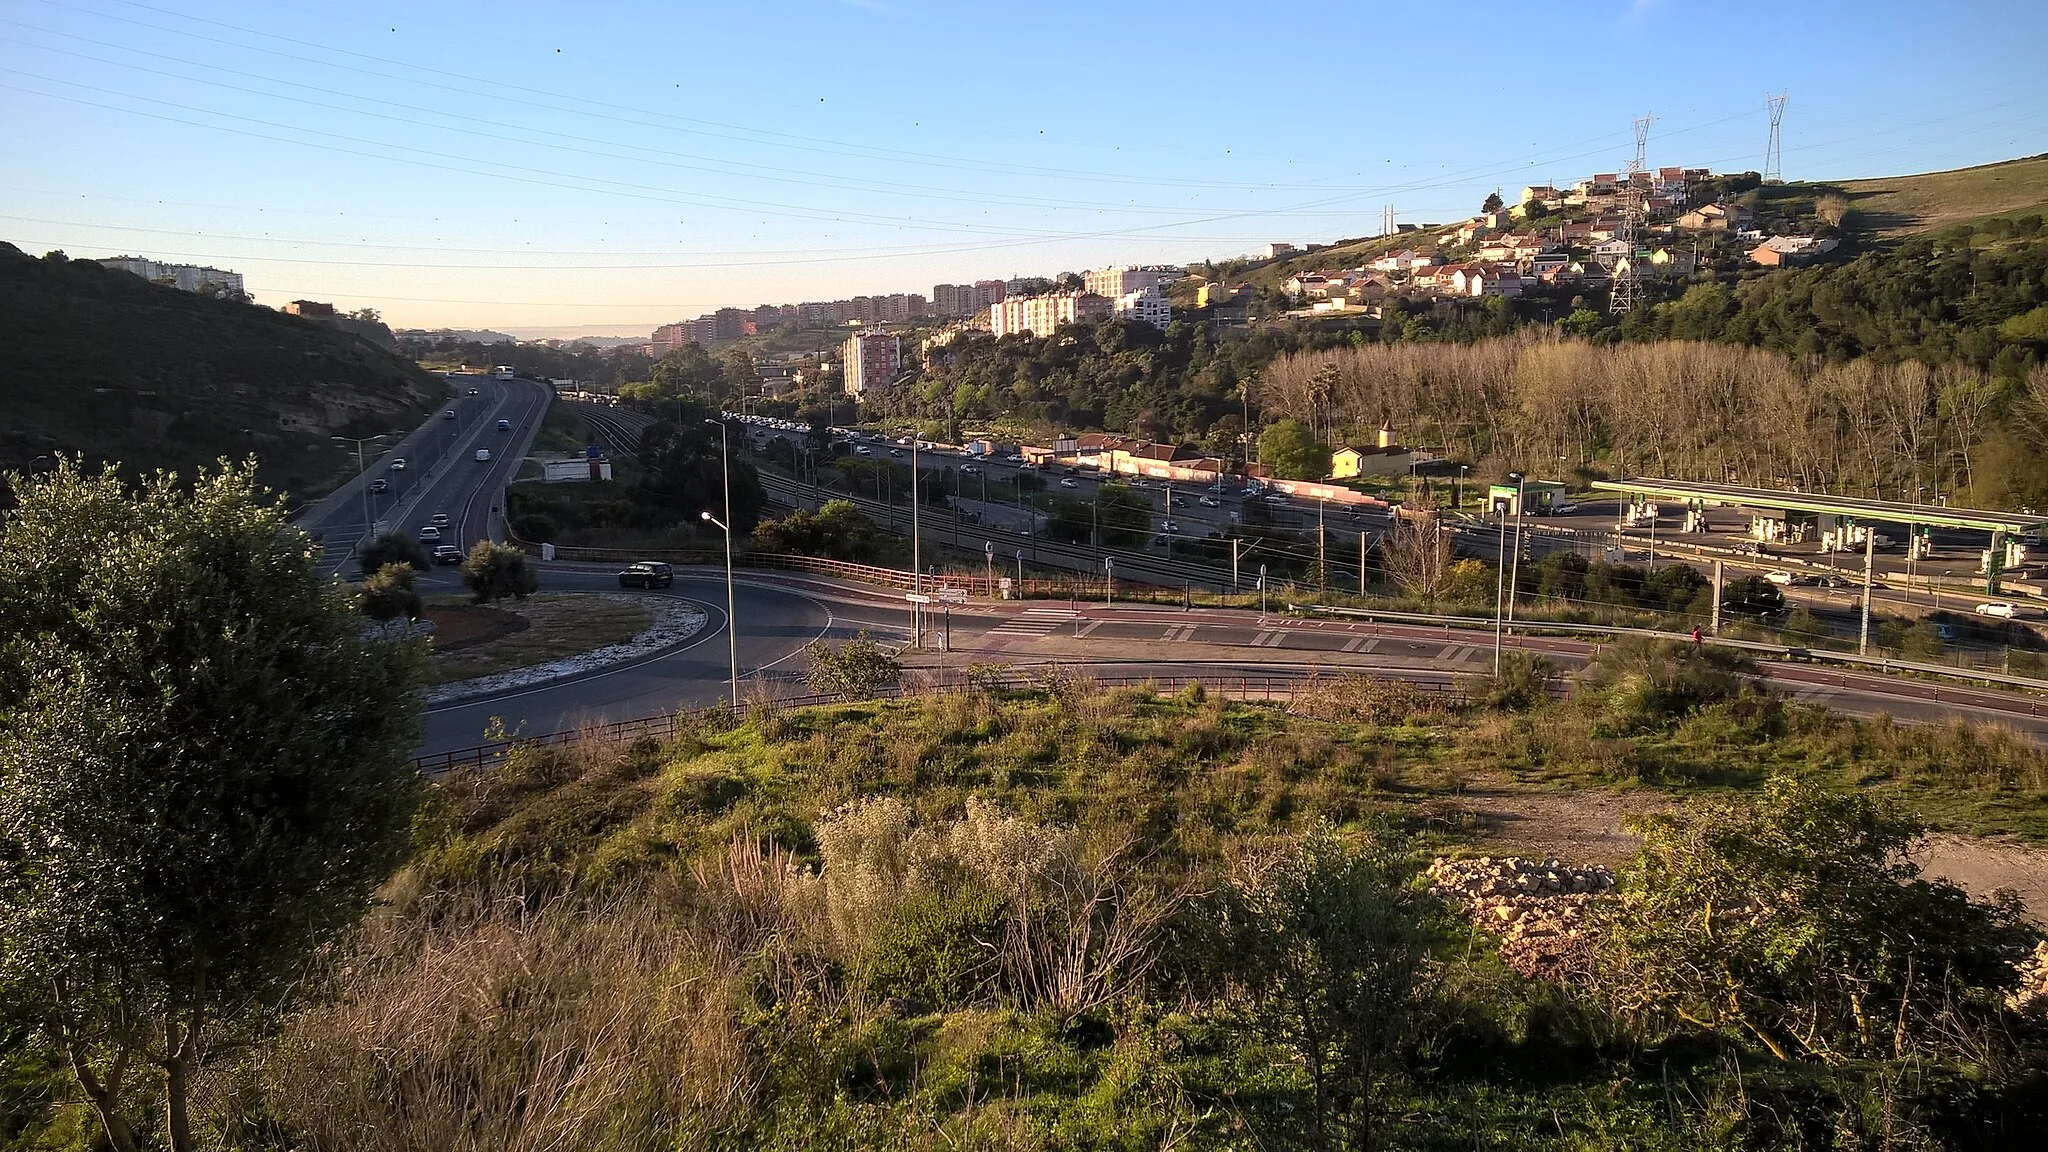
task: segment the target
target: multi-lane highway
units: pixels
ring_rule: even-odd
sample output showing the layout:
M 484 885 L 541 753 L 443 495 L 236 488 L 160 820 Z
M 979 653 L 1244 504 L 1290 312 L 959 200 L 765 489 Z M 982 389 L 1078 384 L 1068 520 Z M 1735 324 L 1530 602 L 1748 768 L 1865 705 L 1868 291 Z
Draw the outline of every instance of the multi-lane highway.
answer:
M 1001 662 L 1023 667 L 1056 662 L 1083 665 L 1104 675 L 1261 676 L 1278 669 L 1352 669 L 1433 682 L 1461 674 L 1487 674 L 1493 661 L 1490 633 L 1433 626 L 1325 620 L 1227 610 L 1188 611 L 1122 604 L 1030 601 L 961 605 L 945 621 L 953 662 Z M 479 745 L 492 724 L 533 736 L 606 720 L 634 719 L 717 702 L 729 693 L 722 570 L 682 568 L 674 588 L 633 594 L 683 597 L 707 613 L 706 630 L 675 650 L 573 679 L 430 709 L 423 755 Z M 801 649 L 816 639 L 846 639 L 862 629 L 886 642 L 907 640 L 909 621 L 901 594 L 815 577 L 742 571 L 736 582 L 741 691 L 793 692 L 805 665 Z M 2040 697 L 1805 665 L 1770 664 L 1765 678 L 1784 693 L 1853 714 L 1886 713 L 1918 722 L 1958 717 L 2007 725 L 2048 741 L 2048 709 Z M 600 565 L 543 564 L 543 586 L 550 590 L 619 590 L 613 569 Z M 1537 651 L 1567 670 L 1584 662 L 1594 644 L 1555 636 L 1509 637 L 1508 646 Z
M 388 530 L 415 535 L 439 512 L 449 518 L 438 542 L 464 548 L 491 533 L 496 502 L 526 453 L 552 397 L 552 389 L 534 382 L 459 375 L 450 377 L 451 394 L 436 415 L 367 462 L 365 471 L 301 513 L 296 522 L 322 540 L 321 571 L 355 576 L 350 566 L 361 544 Z M 490 459 L 480 462 L 475 459 L 478 449 L 489 451 Z

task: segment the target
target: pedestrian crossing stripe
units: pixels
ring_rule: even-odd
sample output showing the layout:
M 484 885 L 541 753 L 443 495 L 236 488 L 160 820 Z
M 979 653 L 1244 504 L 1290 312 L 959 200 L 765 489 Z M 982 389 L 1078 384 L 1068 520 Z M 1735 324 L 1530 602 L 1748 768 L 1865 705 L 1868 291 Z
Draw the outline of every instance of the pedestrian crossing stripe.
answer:
M 1035 637 L 1041 637 L 1078 618 L 1079 614 L 1071 610 L 1034 608 L 1025 610 L 1020 616 L 1006 620 L 989 631 L 989 635 Z

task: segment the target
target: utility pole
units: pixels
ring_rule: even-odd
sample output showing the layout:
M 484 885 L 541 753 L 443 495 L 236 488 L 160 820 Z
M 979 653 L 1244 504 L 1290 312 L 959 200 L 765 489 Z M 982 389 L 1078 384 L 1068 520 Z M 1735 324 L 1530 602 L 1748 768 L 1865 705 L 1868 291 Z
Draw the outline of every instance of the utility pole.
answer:
M 1718 638 L 1720 632 L 1724 578 L 1724 561 L 1715 559 L 1712 568 L 1712 599 L 1710 632 Z
M 913 595 L 921 595 L 920 507 L 920 488 L 918 458 L 919 437 L 913 431 L 911 460 L 912 470 L 912 503 L 911 522 L 913 553 L 912 573 L 913 577 Z M 913 645 L 922 648 L 922 604 L 912 599 L 911 606 Z
M 1640 232 L 1646 213 L 1646 200 L 1638 181 L 1646 172 L 1646 143 L 1652 117 L 1645 115 L 1634 119 L 1635 152 L 1625 177 L 1627 186 L 1622 195 L 1623 206 L 1619 239 L 1624 245 L 1624 254 L 1611 273 L 1610 312 L 1617 315 L 1628 313 L 1641 302 L 1640 281 L 1637 267 Z
M 1317 539 L 1319 591 L 1327 591 L 1328 583 L 1325 522 L 1324 515 L 1326 507 L 1326 501 L 1319 497 L 1318 512 L 1318 535 Z
M 1787 89 L 1766 98 L 1769 127 L 1767 150 L 1762 177 L 1765 181 L 1782 181 L 1781 146 L 1781 123 L 1784 110 L 1789 94 Z
M 1864 525 L 1866 548 L 1859 632 L 1858 654 L 1867 654 L 1871 608 L 1874 565 L 1874 545 L 1875 533 L 1872 525 Z

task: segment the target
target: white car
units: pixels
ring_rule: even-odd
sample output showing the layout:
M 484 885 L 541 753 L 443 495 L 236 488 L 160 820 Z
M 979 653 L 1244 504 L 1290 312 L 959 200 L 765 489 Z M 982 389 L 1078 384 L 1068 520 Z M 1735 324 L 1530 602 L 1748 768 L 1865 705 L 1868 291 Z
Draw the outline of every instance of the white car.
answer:
M 2009 619 L 2016 619 L 2021 615 L 2023 610 L 2018 604 L 2011 602 L 1988 602 L 1974 606 L 1973 611 L 1979 615 Z
M 450 522 L 450 517 L 444 512 L 436 512 L 431 518 L 431 524 L 438 527 L 443 526 L 447 526 Z
M 1790 587 L 1794 581 L 1794 576 L 1790 571 L 1778 570 L 1767 573 L 1764 578 L 1772 584 L 1784 587 Z
M 1078 487 L 1077 481 L 1072 477 L 1064 477 L 1059 481 L 1060 487 L 1072 489 Z
M 490 450 L 486 448 L 480 448 L 475 451 L 474 458 L 477 462 L 488 462 L 491 458 Z
M 420 527 L 417 538 L 424 543 L 438 542 L 441 537 L 440 529 L 431 525 Z
M 394 471 L 405 471 L 407 466 L 405 458 L 394 458 L 389 465 L 389 470 Z
M 1199 506 L 1213 508 L 1220 506 L 1219 501 L 1210 496 L 1205 495 L 1198 499 Z

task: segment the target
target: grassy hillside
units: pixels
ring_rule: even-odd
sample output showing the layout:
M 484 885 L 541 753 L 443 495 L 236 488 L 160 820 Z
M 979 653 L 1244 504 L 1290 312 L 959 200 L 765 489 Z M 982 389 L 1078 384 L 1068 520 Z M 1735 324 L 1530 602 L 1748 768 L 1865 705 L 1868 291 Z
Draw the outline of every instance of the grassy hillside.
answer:
M 1786 831 L 1863 812 L 1813 794 L 1789 811 L 1756 783 L 1789 770 L 1849 797 L 1886 796 L 1961 829 L 2041 810 L 2048 758 L 2003 733 L 1846 720 L 1739 688 L 1722 658 L 1640 646 L 1590 674 L 1570 702 L 1540 703 L 1526 678 L 1497 686 L 1498 707 L 1359 678 L 1331 682 L 1280 708 L 1106 686 L 1056 673 L 1039 691 L 965 691 L 801 710 L 684 716 L 674 737 L 519 750 L 505 764 L 438 780 L 412 862 L 339 956 L 331 984 L 272 1041 L 222 1056 L 196 1122 L 232 1147 L 327 1149 L 1025 1149 L 1254 1148 L 1766 1150 L 1875 1148 L 1894 1122 L 1926 1136 L 1897 1149 L 2024 1147 L 1971 1136 L 2025 1128 L 2043 1058 L 2026 1023 L 1937 980 L 1914 1002 L 1942 1016 L 1897 1015 L 1867 1044 L 1845 1016 L 1829 1018 L 1835 1048 L 1777 1059 L 1741 1029 L 1676 1016 L 1634 994 L 1669 954 L 1728 902 L 1807 883 L 1839 838 Z M 1415 873 L 1440 853 L 1623 856 L 1614 810 L 1673 812 L 1666 838 L 1729 865 L 1735 829 L 1767 833 L 1784 874 L 1738 875 L 1700 909 L 1551 899 L 1568 924 L 1507 929 L 1494 900 L 1471 904 Z M 1828 864 L 1831 888 L 1787 906 L 1787 915 L 1828 929 L 1758 984 L 1795 1003 L 1837 1006 L 1826 979 L 1867 952 L 1833 933 L 1868 930 L 1862 898 L 1902 891 L 1947 910 L 1935 933 L 2005 917 L 1899 881 L 1864 857 Z M 53 1053 L 33 1047 L 0 1068 L 0 1130 L 43 1149 L 82 1117 Z M 1650 853 L 1616 867 L 1623 894 L 1692 892 Z M 1949 1025 L 1979 1027 L 1984 1059 L 1947 1040 Z
M 328 490 L 353 466 L 353 453 L 330 441 L 330 434 L 362 435 L 413 427 L 445 396 L 441 381 L 359 337 L 265 308 L 178 292 L 90 262 L 38 260 L 0 243 L 0 467 L 28 467 L 40 456 L 75 452 L 140 470 L 162 467 L 184 470 L 222 456 L 257 455 L 266 481 L 304 499 Z
M 1862 215 L 1864 226 L 1883 237 L 1894 238 L 1958 222 L 1994 216 L 2040 212 L 2048 215 L 2048 154 L 2028 158 L 1947 171 L 1843 182 L 1836 185 L 1849 196 L 1853 208 Z

